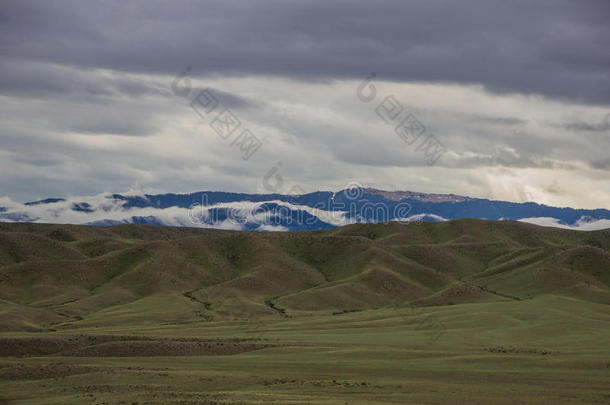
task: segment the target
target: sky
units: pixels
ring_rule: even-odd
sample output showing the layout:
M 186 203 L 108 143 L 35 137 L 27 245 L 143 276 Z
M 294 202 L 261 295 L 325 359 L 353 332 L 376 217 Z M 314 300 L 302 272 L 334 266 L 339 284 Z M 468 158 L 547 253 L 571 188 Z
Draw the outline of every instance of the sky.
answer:
M 494 0 L 386 1 L 58 1 L 0 0 L 0 196 L 22 202 L 51 197 L 62 197 L 127 191 L 153 193 L 212 190 L 257 193 L 301 193 L 322 190 L 340 190 L 353 183 L 373 188 L 456 194 L 518 202 L 533 201 L 549 205 L 610 209 L 610 2 L 586 0 L 498 1 Z

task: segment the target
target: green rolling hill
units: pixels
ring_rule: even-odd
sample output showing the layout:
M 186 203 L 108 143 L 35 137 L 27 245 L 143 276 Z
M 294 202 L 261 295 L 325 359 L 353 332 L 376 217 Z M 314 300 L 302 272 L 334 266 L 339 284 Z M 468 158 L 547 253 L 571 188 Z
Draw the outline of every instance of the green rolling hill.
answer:
M 256 233 L 135 225 L 103 227 L 0 222 L 0 404 L 443 404 L 601 404 L 610 401 L 610 231 L 577 232 L 520 223 L 463 219 L 440 223 L 406 224 L 358 224 L 330 230 L 292 233 Z
M 253 233 L 130 225 L 111 227 L 27 224 L 0 224 L 0 297 L 3 309 L 0 322 L 4 330 L 35 331 L 132 322 L 154 321 L 162 313 L 165 319 L 183 322 L 261 316 L 294 317 L 311 312 L 352 311 L 397 306 L 431 306 L 528 299 L 545 294 L 559 295 L 610 305 L 610 231 L 576 232 L 517 223 L 465 219 L 442 223 L 406 224 L 396 222 L 384 224 L 358 224 L 332 230 L 296 233 Z

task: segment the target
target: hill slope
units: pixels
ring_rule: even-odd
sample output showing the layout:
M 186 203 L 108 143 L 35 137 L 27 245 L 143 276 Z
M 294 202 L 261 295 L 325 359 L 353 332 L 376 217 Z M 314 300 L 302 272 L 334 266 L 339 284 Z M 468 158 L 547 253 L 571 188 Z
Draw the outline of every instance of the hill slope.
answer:
M 580 232 L 540 227 L 522 223 L 463 219 L 440 223 L 409 224 L 394 222 L 383 224 L 357 224 L 335 229 L 296 233 L 256 233 L 201 229 L 129 225 L 106 227 L 17 223 L 0 225 L 0 326 L 4 330 L 42 331 L 108 325 L 204 322 L 261 317 L 297 317 L 313 313 L 338 313 L 397 306 L 433 306 L 469 303 L 525 300 L 545 294 L 559 295 L 597 303 L 610 304 L 610 231 Z

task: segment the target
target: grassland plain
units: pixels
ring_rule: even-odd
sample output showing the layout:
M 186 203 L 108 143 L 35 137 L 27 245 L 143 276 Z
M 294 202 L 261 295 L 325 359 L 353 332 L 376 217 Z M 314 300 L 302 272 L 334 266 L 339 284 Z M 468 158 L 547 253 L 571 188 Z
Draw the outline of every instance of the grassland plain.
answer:
M 577 232 L 517 223 L 465 219 L 435 224 L 358 224 L 330 230 L 296 233 L 256 233 L 130 225 L 108 227 L 32 224 L 0 224 L 0 403 L 23 404 L 385 404 L 610 404 L 610 231 Z

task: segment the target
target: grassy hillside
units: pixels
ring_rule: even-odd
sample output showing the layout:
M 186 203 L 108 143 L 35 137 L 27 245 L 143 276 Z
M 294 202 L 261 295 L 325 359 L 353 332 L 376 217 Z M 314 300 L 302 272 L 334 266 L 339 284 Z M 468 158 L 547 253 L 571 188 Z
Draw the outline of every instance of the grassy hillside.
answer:
M 0 223 L 0 375 L 0 397 L 19 403 L 346 403 L 604 403 L 610 399 L 610 351 L 610 231 L 577 232 L 517 223 L 463 219 L 444 223 L 404 224 L 359 224 L 330 230 L 296 233 L 254 233 L 132 225 L 109 227 Z
M 130 225 L 106 228 L 60 225 L 2 224 L 0 228 L 0 299 L 5 303 L 0 322 L 4 330 L 44 331 L 126 321 L 130 317 L 136 322 L 144 322 L 152 313 L 140 314 L 141 303 L 151 303 L 176 310 L 167 316 L 176 321 L 220 320 L 249 315 L 295 316 L 308 311 L 336 312 L 388 307 L 398 305 L 436 305 L 528 299 L 544 294 L 553 294 L 606 304 L 610 304 L 610 231 L 580 233 L 510 222 L 489 222 L 478 220 L 459 220 L 432 224 L 360 224 L 332 230 L 301 233 L 266 234 Z M 103 315 L 122 313 L 121 319 Z

